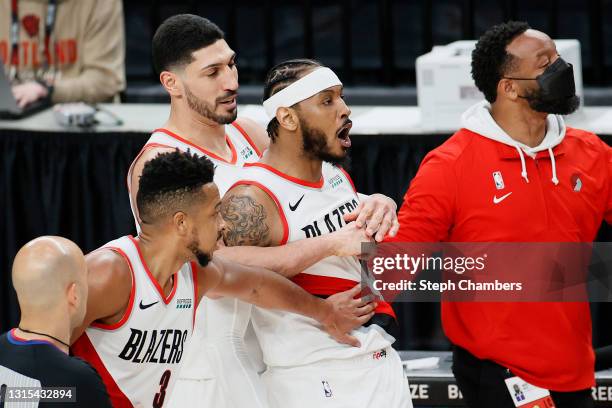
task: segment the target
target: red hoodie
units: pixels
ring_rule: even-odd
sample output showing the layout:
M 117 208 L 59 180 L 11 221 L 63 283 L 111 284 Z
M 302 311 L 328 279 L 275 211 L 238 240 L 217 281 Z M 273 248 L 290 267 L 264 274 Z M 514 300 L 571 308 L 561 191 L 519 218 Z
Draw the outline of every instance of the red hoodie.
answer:
M 560 121 L 563 130 L 554 147 L 536 153 L 534 158 L 519 153 L 516 147 L 462 128 L 442 145 L 425 157 L 405 196 L 399 215 L 401 227 L 395 241 L 424 242 L 593 242 L 603 219 L 612 224 L 612 149 L 593 133 L 565 127 Z M 479 358 L 491 360 L 512 370 L 514 374 L 537 386 L 557 391 L 575 391 L 594 386 L 594 354 L 592 349 L 590 312 L 588 303 L 460 303 L 442 302 L 442 320 L 444 331 L 451 342 L 466 349 Z M 496 184 L 493 175 L 497 171 L 503 178 L 503 188 Z

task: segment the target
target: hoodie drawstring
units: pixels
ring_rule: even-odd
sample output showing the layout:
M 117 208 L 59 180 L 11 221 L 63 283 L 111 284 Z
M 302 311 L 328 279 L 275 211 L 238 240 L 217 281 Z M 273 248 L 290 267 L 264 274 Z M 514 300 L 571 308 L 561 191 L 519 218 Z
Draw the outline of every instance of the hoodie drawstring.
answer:
M 557 177 L 556 164 L 555 158 L 553 153 L 552 148 L 548 148 L 548 152 L 550 157 L 551 162 L 552 178 L 551 180 L 554 185 L 558 185 L 559 181 Z M 525 160 L 523 151 L 519 146 L 515 146 L 519 154 L 521 162 L 521 170 L 522 168 L 521 174 L 522 178 L 529 184 L 529 181 L 527 173 Z
M 521 162 L 522 169 L 521 173 L 522 179 L 523 177 L 528 184 L 529 182 L 529 180 L 527 174 L 526 166 L 525 162 L 524 155 L 521 148 L 515 145 L 515 147 L 517 150 L 518 151 Z
M 552 180 L 553 184 L 558 185 L 559 183 L 559 181 L 557 177 L 556 168 L 556 164 L 552 148 L 548 148 L 549 155 L 551 160 L 552 172 L 552 177 L 551 182 Z

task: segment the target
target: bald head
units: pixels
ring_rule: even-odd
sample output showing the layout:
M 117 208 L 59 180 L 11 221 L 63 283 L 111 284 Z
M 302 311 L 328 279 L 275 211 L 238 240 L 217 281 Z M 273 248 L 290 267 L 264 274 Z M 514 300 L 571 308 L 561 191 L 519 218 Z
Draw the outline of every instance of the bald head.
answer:
M 83 298 L 83 288 L 74 288 L 78 286 L 84 286 L 86 298 L 86 266 L 83 254 L 77 245 L 71 241 L 61 237 L 49 236 L 44 236 L 32 240 L 21 248 L 14 259 L 12 274 L 13 285 L 16 291 L 21 310 L 23 316 L 31 313 L 44 314 L 75 302 L 74 297 Z M 76 303 L 77 314 L 80 314 L 81 298 Z M 79 295 L 74 295 L 75 290 Z

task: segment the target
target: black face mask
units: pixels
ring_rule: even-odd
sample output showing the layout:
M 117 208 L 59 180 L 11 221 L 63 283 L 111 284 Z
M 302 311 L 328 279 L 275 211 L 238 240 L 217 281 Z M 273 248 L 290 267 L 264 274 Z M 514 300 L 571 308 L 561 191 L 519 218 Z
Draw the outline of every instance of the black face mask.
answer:
M 503 77 L 507 79 L 524 80 L 536 80 L 540 89 L 530 91 L 525 95 L 519 97 L 527 99 L 530 106 L 533 110 L 540 112 L 566 115 L 575 111 L 578 107 L 580 102 L 579 98 L 575 93 L 575 85 L 572 66 L 560 57 L 555 62 L 548 66 L 544 72 L 535 78 L 527 78 Z

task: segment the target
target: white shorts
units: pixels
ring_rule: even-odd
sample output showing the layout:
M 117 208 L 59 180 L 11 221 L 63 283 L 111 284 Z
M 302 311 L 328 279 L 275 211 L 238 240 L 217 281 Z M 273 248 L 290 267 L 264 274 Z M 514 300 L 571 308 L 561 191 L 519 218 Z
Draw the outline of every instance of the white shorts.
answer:
M 175 408 L 198 407 L 206 408 L 209 407 L 228 407 L 230 403 L 227 400 L 224 388 L 218 378 L 202 379 L 193 379 L 179 378 L 175 384 L 166 408 Z
M 171 392 L 167 406 L 169 408 L 201 407 L 206 408 L 241 408 L 247 406 L 251 408 L 267 408 L 265 390 L 259 376 L 246 360 L 246 355 L 240 360 L 236 354 L 228 353 L 227 349 L 220 350 L 210 344 L 205 344 L 203 348 L 200 343 L 201 358 L 199 362 L 210 364 L 208 368 L 216 376 L 204 375 L 197 371 L 186 372 L 182 371 Z
M 260 359 L 261 351 L 252 328 L 249 324 L 251 305 L 228 298 L 213 300 L 205 298 L 198 308 L 194 334 L 183 357 L 179 376 L 169 396 L 168 408 L 200 407 L 205 408 L 267 408 L 264 386 L 260 379 L 257 369 Z
M 334 408 L 413 408 L 407 379 L 404 374 L 399 355 L 391 346 L 378 352 L 345 360 L 328 360 L 304 366 L 285 368 L 269 368 L 262 376 L 267 392 L 270 408 L 311 408 L 315 407 Z

